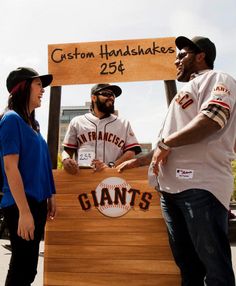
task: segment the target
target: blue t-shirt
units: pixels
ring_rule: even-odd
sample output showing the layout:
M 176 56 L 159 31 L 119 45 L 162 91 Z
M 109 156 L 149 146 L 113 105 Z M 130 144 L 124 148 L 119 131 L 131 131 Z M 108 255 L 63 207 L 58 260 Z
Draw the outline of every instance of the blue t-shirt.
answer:
M 23 182 L 25 193 L 39 202 L 48 198 L 55 193 L 55 187 L 53 178 L 50 158 L 46 142 L 41 135 L 35 131 L 14 111 L 7 111 L 0 122 L 0 154 L 2 169 L 3 171 L 3 156 L 11 154 L 19 154 L 19 161 L 18 166 Z M 3 192 L 4 194 L 1 203 L 1 207 L 6 207 L 15 203 L 12 195 L 10 191 L 5 172 L 3 172 Z

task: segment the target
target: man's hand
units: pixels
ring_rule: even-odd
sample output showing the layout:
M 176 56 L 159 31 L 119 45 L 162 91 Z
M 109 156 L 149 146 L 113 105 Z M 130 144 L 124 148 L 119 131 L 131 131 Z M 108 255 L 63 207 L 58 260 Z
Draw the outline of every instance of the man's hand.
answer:
M 153 173 L 156 175 L 158 175 L 159 171 L 159 165 L 161 164 L 165 164 L 167 160 L 167 158 L 170 152 L 170 150 L 167 150 L 157 147 L 155 151 L 154 152 L 151 163 L 153 168 Z
M 135 158 L 133 159 L 131 159 L 124 162 L 117 166 L 116 168 L 118 172 L 122 172 L 124 170 L 133 168 L 138 167 L 137 163 L 137 159 Z
M 101 171 L 108 167 L 105 163 L 99 160 L 95 159 L 92 161 L 91 167 L 92 166 L 95 172 L 96 171 Z
M 74 159 L 68 158 L 66 159 L 64 159 L 62 163 L 63 163 L 64 168 L 68 173 L 76 175 L 74 174 L 77 174 L 79 171 L 79 167 L 77 163 Z

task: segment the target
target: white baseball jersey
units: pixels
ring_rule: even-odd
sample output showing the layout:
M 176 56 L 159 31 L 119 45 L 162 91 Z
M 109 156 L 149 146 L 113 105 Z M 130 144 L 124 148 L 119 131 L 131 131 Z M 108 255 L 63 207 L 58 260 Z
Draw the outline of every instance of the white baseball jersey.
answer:
M 95 153 L 95 158 L 107 164 L 110 162 L 115 162 L 126 150 L 134 149 L 136 154 L 141 152 L 140 146 L 136 138 L 128 121 L 120 118 L 113 114 L 108 117 L 101 119 L 98 118 L 91 113 L 86 113 L 85 115 L 77 116 L 72 119 L 67 130 L 63 143 L 63 146 L 71 148 L 78 149 L 81 151 L 90 151 Z
M 176 95 L 171 104 L 161 132 L 161 137 L 164 138 L 176 131 L 180 130 L 185 126 L 198 114 L 210 104 L 221 106 L 229 110 L 230 116 L 225 126 L 219 131 L 197 143 L 175 148 L 172 148 L 166 164 L 162 165 L 159 176 L 159 182 L 161 190 L 171 193 L 177 193 L 189 189 L 196 188 L 208 190 L 228 209 L 230 200 L 233 189 L 233 178 L 232 174 L 231 161 L 235 158 L 234 147 L 236 140 L 236 81 L 230 76 L 225 73 L 211 70 L 201 72 L 197 77 L 185 84 L 178 94 Z

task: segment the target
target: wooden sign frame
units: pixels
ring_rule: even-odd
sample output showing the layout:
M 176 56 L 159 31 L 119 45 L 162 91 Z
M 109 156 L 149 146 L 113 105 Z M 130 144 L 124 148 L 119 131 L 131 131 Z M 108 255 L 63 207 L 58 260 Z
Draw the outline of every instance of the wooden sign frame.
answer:
M 176 55 L 176 50 L 173 36 L 166 38 L 141 39 L 131 40 L 125 40 L 78 43 L 58 44 L 48 45 L 48 71 L 54 75 L 52 86 L 106 82 L 124 82 L 154 80 L 174 80 L 176 77 L 176 70 L 173 63 Z
M 120 174 L 110 168 L 96 174 L 91 170 L 81 170 L 78 176 L 70 175 L 61 170 L 54 170 L 54 175 L 57 192 L 57 216 L 54 220 L 47 223 L 45 237 L 44 268 L 44 286 L 106 286 L 110 285 L 115 286 L 152 286 L 156 285 L 163 286 L 180 285 L 180 275 L 169 248 L 165 225 L 161 215 L 158 193 L 148 186 L 147 179 L 147 168 L 138 168 Z M 132 56 L 120 58 L 109 56 L 105 62 L 95 61 L 97 76 L 105 64 L 110 70 L 105 74 L 100 74 L 97 78 L 90 73 L 84 78 L 77 77 L 80 70 L 74 61 L 73 64 L 72 70 L 58 65 L 52 67 L 50 63 L 53 46 L 49 46 L 49 70 L 54 76 L 54 81 L 51 86 L 48 127 L 48 143 L 53 169 L 57 169 L 58 144 L 61 96 L 61 85 L 66 84 L 93 83 L 153 80 L 163 79 L 168 105 L 176 93 L 176 88 L 173 64 L 175 53 L 167 53 L 174 44 L 174 38 L 161 39 L 152 39 L 110 42 L 114 51 L 119 44 L 124 53 L 124 45 L 136 45 L 133 49 L 137 48 L 138 43 L 142 41 L 142 48 L 146 51 L 146 55 L 136 57 Z M 108 217 L 98 212 L 98 206 L 90 204 L 89 210 L 85 211 L 80 207 L 78 198 L 85 198 L 90 199 L 94 196 L 97 185 L 102 181 L 113 177 L 127 181 L 130 186 L 136 190 L 139 198 L 145 192 L 151 195 L 150 206 L 144 211 L 140 205 L 145 202 L 136 201 L 129 212 L 122 216 L 114 218 Z M 155 49 L 157 40 L 160 44 L 161 52 L 157 57 L 151 53 L 150 42 Z M 100 47 L 107 47 L 108 43 L 100 42 Z M 71 44 L 67 45 L 60 48 L 71 49 Z M 67 58 L 72 56 L 69 51 L 65 53 Z M 109 197 L 106 190 L 103 200 Z M 95 48 L 99 44 L 93 43 Z M 150 71 L 146 72 L 149 66 Z M 83 206 L 86 208 L 86 201 Z
M 51 85 L 49 113 L 48 128 L 48 136 L 47 140 L 51 157 L 53 170 L 57 168 L 58 146 L 61 97 L 61 86 L 67 84 L 95 83 L 135 81 L 154 80 L 164 80 L 167 102 L 169 104 L 177 91 L 175 82 L 176 74 L 174 63 L 176 54 L 175 50 L 174 37 L 169 37 L 165 38 L 159 38 L 128 40 L 108 41 L 81 43 L 59 44 L 54 44 L 48 45 L 48 71 L 53 74 L 54 79 Z M 104 64 L 106 68 L 106 72 L 104 72 Z

